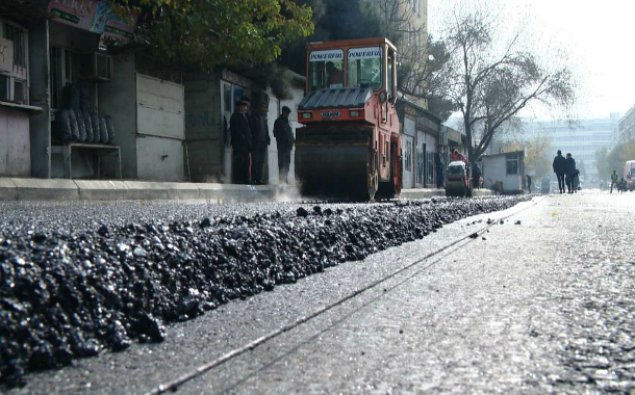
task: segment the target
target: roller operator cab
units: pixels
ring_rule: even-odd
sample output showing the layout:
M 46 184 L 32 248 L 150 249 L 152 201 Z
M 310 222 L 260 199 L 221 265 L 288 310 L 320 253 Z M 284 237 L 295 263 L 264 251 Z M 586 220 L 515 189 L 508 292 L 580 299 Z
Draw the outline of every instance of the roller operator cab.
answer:
M 354 200 L 372 200 L 376 197 L 391 198 L 399 194 L 401 187 L 401 161 L 399 123 L 395 107 L 397 92 L 396 47 L 385 38 L 364 39 L 309 43 L 307 47 L 306 89 L 305 96 L 298 106 L 298 120 L 304 126 L 296 131 L 296 174 L 301 190 L 304 196 L 342 197 Z

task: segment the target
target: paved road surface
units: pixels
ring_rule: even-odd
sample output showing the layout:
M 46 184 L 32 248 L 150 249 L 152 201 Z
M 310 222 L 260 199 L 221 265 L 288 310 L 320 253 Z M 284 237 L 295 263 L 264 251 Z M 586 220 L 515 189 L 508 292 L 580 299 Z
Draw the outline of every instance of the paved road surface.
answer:
M 27 387 L 10 393 L 145 393 L 254 340 L 342 298 L 485 226 L 488 217 L 496 221 L 487 231 L 419 263 L 301 325 L 179 386 L 178 393 L 418 393 L 634 393 L 635 385 L 635 195 L 588 192 L 572 195 L 540 197 L 504 212 L 470 218 L 448 226 L 422 240 L 376 254 L 364 261 L 344 264 L 298 282 L 243 301 L 235 301 L 192 321 L 170 326 L 167 340 L 163 344 L 135 346 L 125 352 L 80 361 L 75 367 L 31 376 Z M 498 218 L 516 213 L 501 224 Z

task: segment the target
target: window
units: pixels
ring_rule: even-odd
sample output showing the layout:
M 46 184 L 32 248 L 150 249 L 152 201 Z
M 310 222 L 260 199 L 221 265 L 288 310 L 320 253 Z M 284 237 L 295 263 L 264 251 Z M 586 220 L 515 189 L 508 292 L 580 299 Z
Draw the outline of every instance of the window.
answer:
M 312 51 L 309 56 L 309 90 L 312 91 L 324 88 L 336 88 L 344 86 L 343 59 L 344 61 L 343 50 L 337 49 L 333 50 Z
M 5 101 L 9 101 L 10 99 L 9 93 L 10 91 L 9 89 L 10 79 L 8 76 L 0 74 L 0 100 Z
M 348 87 L 371 87 L 374 91 L 382 87 L 382 52 L 380 47 L 371 47 L 367 48 L 357 48 L 348 50 Z
M 0 19 L 0 100 L 5 101 L 23 104 L 28 104 L 28 77 L 27 54 L 28 37 L 27 30 L 14 23 Z
M 64 89 L 68 84 L 72 84 L 74 75 L 74 63 L 78 55 L 67 49 L 53 46 L 55 47 L 51 47 L 50 57 L 51 71 L 51 77 L 50 81 L 51 87 L 51 100 L 52 108 L 59 109 L 64 106 Z
M 426 184 L 433 184 L 434 182 L 434 152 L 426 152 L 426 156 L 427 162 L 426 167 L 427 171 L 426 178 Z
M 393 51 L 389 49 L 388 53 L 387 64 L 387 77 L 386 90 L 389 98 L 394 98 L 396 92 L 394 91 L 395 87 L 395 81 L 393 73 L 394 73 L 394 65 L 395 59 Z
M 513 175 L 518 174 L 519 170 L 519 162 L 518 155 L 516 154 L 511 154 L 506 156 L 506 174 L 509 175 Z
M 404 162 L 405 162 L 404 166 L 404 170 L 409 172 L 412 171 L 412 143 L 410 140 L 406 140 L 406 145 L 404 155 Z

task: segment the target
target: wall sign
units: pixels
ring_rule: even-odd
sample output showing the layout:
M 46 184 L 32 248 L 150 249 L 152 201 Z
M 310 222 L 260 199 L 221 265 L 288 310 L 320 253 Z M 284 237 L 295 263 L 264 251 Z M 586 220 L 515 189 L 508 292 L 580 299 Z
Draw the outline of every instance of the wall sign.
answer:
M 381 58 L 381 51 L 380 47 L 370 47 L 368 48 L 360 48 L 350 49 L 348 52 L 348 57 L 350 60 L 365 59 L 372 59 Z
M 324 61 L 343 60 L 343 50 L 325 50 L 323 51 L 312 51 L 310 54 L 310 62 L 318 62 Z
M 104 36 L 105 38 L 122 41 L 127 41 L 132 39 L 137 17 L 138 15 L 129 12 L 125 15 L 121 15 L 113 10 L 109 4 L 108 0 L 50 0 L 48 7 L 48 12 L 51 20 Z

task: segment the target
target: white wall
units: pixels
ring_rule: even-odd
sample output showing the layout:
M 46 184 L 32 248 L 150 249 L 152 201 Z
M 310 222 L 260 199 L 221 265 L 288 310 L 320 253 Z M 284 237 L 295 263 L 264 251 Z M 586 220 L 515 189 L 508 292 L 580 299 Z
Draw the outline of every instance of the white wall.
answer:
M 31 171 L 30 140 L 29 125 L 29 118 L 27 113 L 23 111 L 15 109 L 11 109 L 0 106 L 0 176 L 8 176 L 31 177 Z
M 484 156 L 482 159 L 482 168 L 481 170 L 484 181 L 484 188 L 491 188 L 495 182 L 502 181 L 504 191 L 515 191 L 522 190 L 522 174 L 508 175 L 506 173 L 506 155 L 497 155 L 495 156 Z M 519 164 L 519 173 L 521 168 Z
M 279 182 L 277 151 L 276 139 L 273 135 L 273 126 L 280 113 L 281 106 L 288 106 L 291 110 L 289 117 L 291 128 L 295 136 L 295 130 L 304 126 L 298 122 L 298 116 L 297 109 L 298 105 L 304 96 L 304 87 L 293 87 L 291 93 L 293 98 L 286 100 L 276 100 L 269 90 L 268 93 L 272 99 L 270 100 L 268 121 L 271 140 L 271 144 L 268 151 L 269 179 L 269 184 L 278 184 Z M 288 180 L 289 184 L 295 184 L 295 144 L 291 154 L 291 159 Z

